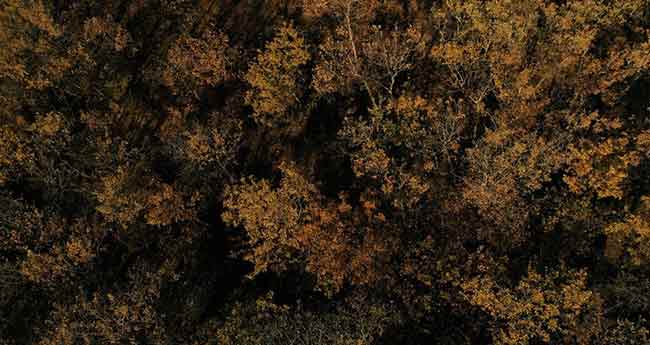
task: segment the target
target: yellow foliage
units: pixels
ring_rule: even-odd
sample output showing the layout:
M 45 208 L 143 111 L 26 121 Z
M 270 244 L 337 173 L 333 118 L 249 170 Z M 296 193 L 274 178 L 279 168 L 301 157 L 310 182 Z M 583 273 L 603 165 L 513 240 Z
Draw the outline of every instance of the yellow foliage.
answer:
M 287 125 L 291 125 L 292 118 L 289 113 L 295 105 L 299 104 L 303 92 L 301 83 L 303 66 L 309 61 L 310 57 L 304 39 L 292 25 L 288 24 L 280 27 L 272 41 L 268 43 L 252 65 L 246 75 L 246 79 L 252 89 L 245 94 L 246 102 L 252 106 L 254 112 L 253 116 L 256 121 L 264 126 L 275 127 Z
M 140 216 L 146 205 L 144 190 L 137 190 L 138 186 L 134 181 L 136 177 L 130 167 L 126 166 L 119 166 L 113 174 L 106 176 L 101 179 L 101 185 L 99 190 L 95 194 L 99 203 L 96 209 L 100 213 L 110 222 L 115 222 L 126 228 Z
M 384 278 L 385 263 L 396 250 L 396 242 L 384 226 L 385 216 L 368 202 L 362 210 L 353 210 L 343 197 L 339 202 L 326 203 L 314 186 L 307 181 L 295 168 L 285 163 L 281 167 L 283 177 L 276 189 L 266 180 L 244 180 L 241 185 L 228 187 L 224 203 L 226 210 L 222 215 L 225 222 L 236 226 L 242 225 L 249 237 L 252 251 L 248 257 L 255 265 L 252 276 L 268 270 L 282 271 L 297 263 L 304 262 L 307 270 L 316 275 L 320 287 L 327 293 L 337 292 L 347 281 L 357 284 L 368 284 Z
M 196 216 L 195 203 L 199 196 L 198 192 L 188 201 L 184 200 L 183 196 L 171 186 L 163 183 L 158 191 L 148 196 L 147 201 L 147 210 L 145 216 L 147 224 L 161 226 L 169 225 L 174 223 L 193 220 Z
M 398 78 L 413 68 L 415 63 L 424 53 L 426 43 L 421 32 L 412 26 L 402 30 L 395 28 L 391 30 L 385 30 L 378 26 L 363 25 L 362 18 L 356 18 L 353 11 L 364 11 L 358 8 L 352 9 L 346 7 L 340 10 L 341 22 L 333 35 L 327 36 L 319 48 L 319 60 L 314 72 L 313 88 L 320 94 L 324 94 L 336 92 L 345 93 L 351 91 L 354 86 L 361 85 L 370 98 L 372 108 L 376 108 L 382 105 L 385 101 L 394 99 Z
M 580 334 L 591 326 L 593 332 L 598 331 L 597 324 L 587 324 L 596 321 L 599 317 L 599 306 L 597 296 L 587 288 L 587 276 L 585 272 L 570 272 L 563 274 L 553 272 L 542 275 L 529 268 L 527 275 L 513 288 L 502 287 L 490 278 L 476 278 L 463 283 L 463 291 L 470 303 L 477 306 L 493 318 L 493 339 L 496 345 L 521 345 L 541 343 L 546 344 L 562 343 L 575 338 L 580 344 L 590 339 L 588 334 Z
M 504 0 L 490 1 L 484 4 L 473 1 L 447 0 L 434 10 L 434 17 L 441 39 L 431 49 L 431 56 L 448 68 L 448 85 L 465 92 L 474 103 L 481 103 L 487 94 L 493 91 L 502 105 L 502 113 L 521 124 L 530 125 L 536 114 L 544 110 L 550 100 L 543 97 L 553 88 L 561 87 L 573 90 L 574 94 L 570 102 L 579 102 L 589 95 L 601 95 L 608 102 L 616 98 L 620 93 L 614 86 L 629 77 L 640 73 L 649 67 L 650 59 L 643 51 L 647 51 L 648 42 L 623 41 L 610 47 L 604 56 L 595 56 L 591 51 L 601 30 L 620 30 L 620 25 L 643 15 L 643 7 L 640 2 L 632 0 L 620 1 L 614 6 L 598 0 L 581 1 L 572 0 L 561 6 L 551 2 L 535 0 L 514 1 Z
M 478 209 L 479 213 L 489 222 L 493 222 L 500 233 L 493 234 L 489 233 L 482 235 L 489 239 L 505 238 L 516 243 L 524 239 L 522 232 L 530 214 L 534 214 L 536 205 L 526 201 L 526 196 L 542 187 L 543 183 L 549 181 L 551 174 L 562 166 L 563 162 L 560 148 L 562 143 L 558 140 L 549 141 L 533 135 L 521 135 L 506 129 L 497 129 L 486 134 L 485 138 L 472 149 L 468 150 L 468 160 L 470 164 L 470 171 L 465 180 L 465 187 L 463 191 L 464 199 Z
M 582 139 L 568 147 L 568 157 L 569 173 L 562 178 L 573 193 L 583 193 L 587 191 L 594 191 L 599 198 L 612 197 L 618 199 L 622 199 L 624 195 L 624 184 L 628 174 L 628 170 L 638 165 L 643 152 L 638 152 L 632 148 L 627 133 L 622 133 L 619 137 L 609 134 L 617 131 L 621 125 L 617 119 L 609 121 L 601 117 L 595 112 L 579 120 L 578 128 L 589 129 L 602 136 L 607 135 L 604 139 L 596 141 Z
M 296 235 L 310 219 L 310 208 L 317 199 L 317 190 L 290 165 L 284 163 L 281 168 L 283 173 L 283 177 L 278 188 L 273 188 L 268 180 L 256 181 L 252 179 L 242 181 L 241 185 L 228 187 L 225 194 L 224 204 L 226 211 L 221 215 L 225 222 L 237 226 L 242 225 L 249 235 L 253 251 L 250 258 L 255 264 L 253 276 L 270 268 L 276 270 L 283 270 L 291 261 L 292 253 L 301 248 Z
M 43 116 L 38 116 L 36 121 L 33 125 L 33 130 L 45 137 L 49 137 L 54 135 L 58 132 L 64 128 L 63 118 L 61 114 L 50 112 Z
M 3 140 L 0 140 L 0 185 L 4 184 L 10 177 L 15 177 L 14 172 L 22 167 L 27 167 L 33 164 L 35 159 L 34 154 L 30 148 L 29 148 L 25 139 L 20 132 L 9 126 L 0 126 L 0 136 Z
M 617 261 L 627 258 L 634 266 L 638 266 L 643 265 L 650 261 L 650 196 L 644 196 L 640 207 L 636 212 L 629 215 L 621 222 L 615 222 L 608 225 L 604 231 L 607 236 L 606 255 L 611 259 Z
M 228 37 L 221 33 L 206 30 L 200 38 L 195 38 L 188 36 L 183 36 L 177 39 L 167 53 L 167 62 L 162 74 L 162 82 L 175 93 L 195 93 L 199 89 L 217 85 L 227 78 L 227 62 L 226 51 L 228 47 Z

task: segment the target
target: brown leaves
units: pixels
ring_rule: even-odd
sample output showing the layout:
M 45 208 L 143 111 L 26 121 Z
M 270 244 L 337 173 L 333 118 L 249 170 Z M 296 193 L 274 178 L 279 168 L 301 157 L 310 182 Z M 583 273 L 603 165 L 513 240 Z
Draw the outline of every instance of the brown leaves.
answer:
M 182 222 L 192 222 L 196 216 L 196 204 L 200 199 L 200 193 L 196 192 L 191 195 L 186 195 L 175 189 L 172 185 L 161 183 L 149 176 L 137 176 L 142 173 L 139 167 L 119 166 L 115 173 L 102 178 L 102 183 L 99 190 L 95 192 L 98 203 L 96 210 L 103 215 L 107 221 L 116 223 L 126 230 L 131 224 L 138 223 L 142 218 L 148 225 L 165 226 Z
M 33 100 L 35 93 L 48 87 L 54 79 L 61 77 L 56 73 L 69 67 L 63 60 L 57 59 L 62 53 L 54 42 L 58 40 L 62 34 L 62 26 L 55 23 L 44 3 L 40 1 L 25 2 L 21 0 L 9 0 L 0 5 L 0 119 L 13 117 L 25 103 Z M 50 63 L 56 60 L 58 63 Z
M 131 168 L 125 166 L 119 166 L 114 174 L 102 178 L 100 188 L 96 195 L 99 205 L 95 208 L 109 221 L 116 222 L 124 228 L 133 223 L 145 208 L 145 196 L 144 191 L 140 190 L 134 182 L 136 176 Z
M 337 202 L 326 202 L 316 189 L 291 165 L 285 164 L 281 167 L 283 174 L 279 187 L 273 188 L 267 180 L 250 180 L 241 185 L 228 188 L 224 202 L 227 210 L 221 215 L 226 223 L 243 226 L 249 237 L 252 250 L 249 258 L 255 265 L 253 276 L 267 270 L 282 271 L 304 260 L 307 270 L 317 276 L 320 287 L 327 293 L 337 292 L 347 281 L 357 284 L 372 284 L 387 277 L 385 263 L 391 258 L 397 247 L 395 240 L 381 225 L 387 219 L 368 201 L 365 208 L 353 210 L 344 198 Z
M 505 129 L 501 129 L 493 132 L 488 132 L 484 139 L 468 152 L 467 158 L 470 165 L 470 172 L 465 178 L 465 187 L 463 191 L 464 200 L 478 209 L 487 222 L 494 223 L 501 234 L 486 231 L 481 236 L 494 240 L 501 237 L 515 243 L 524 240 L 522 232 L 530 214 L 534 214 L 537 206 L 524 198 L 539 189 L 550 179 L 550 175 L 562 167 L 563 162 L 561 150 L 563 143 L 559 140 L 549 141 L 532 135 L 520 136 Z
M 13 128 L 8 126 L 0 127 L 0 135 L 3 139 L 0 143 L 0 185 L 4 184 L 7 180 L 16 176 L 14 172 L 22 167 L 32 165 L 34 159 L 33 154 L 22 134 Z
M 336 92 L 348 93 L 356 84 L 362 86 L 368 94 L 374 107 L 382 105 L 384 101 L 392 99 L 397 87 L 398 78 L 411 69 L 415 63 L 423 54 L 426 43 L 421 33 L 415 27 L 409 27 L 402 31 L 396 27 L 391 30 L 386 30 L 377 26 L 361 29 L 351 25 L 346 14 L 345 19 L 332 36 L 328 36 L 319 48 L 319 59 L 314 71 L 313 88 L 320 94 L 324 94 Z
M 228 345 L 284 345 L 288 343 L 298 344 L 329 345 L 370 345 L 384 333 L 390 325 L 399 322 L 399 317 L 392 306 L 377 304 L 372 304 L 359 298 L 346 301 L 345 306 L 325 312 L 313 313 L 308 309 L 300 305 L 292 306 L 276 304 L 272 300 L 273 294 L 269 293 L 261 298 L 244 303 L 237 303 L 227 317 L 227 321 L 216 333 L 219 344 Z
M 607 236 L 606 254 L 608 258 L 614 261 L 623 263 L 627 262 L 635 266 L 639 266 L 647 263 L 650 259 L 650 222 L 648 217 L 650 216 L 650 197 L 644 195 L 641 199 L 641 205 L 637 211 L 626 216 L 622 221 L 609 224 L 604 231 Z
M 445 103 L 429 101 L 419 96 L 410 96 L 404 95 L 382 107 L 371 112 L 369 119 L 345 119 L 343 128 L 339 131 L 339 136 L 347 146 L 352 165 L 352 170 L 358 178 L 368 179 L 364 187 L 370 189 L 376 188 L 377 192 L 382 193 L 386 202 L 401 211 L 416 207 L 419 201 L 423 199 L 431 189 L 432 177 L 449 174 L 453 170 L 452 161 L 457 151 L 459 141 L 464 125 L 465 118 L 464 109 L 451 100 Z
M 189 168 L 193 170 L 198 169 L 214 169 L 228 175 L 228 172 L 224 170 L 234 159 L 243 138 L 243 127 L 242 122 L 236 119 L 224 118 L 222 114 L 211 114 L 212 123 L 205 125 L 196 124 L 191 128 L 182 132 L 178 142 L 173 146 L 176 155 L 189 163 Z
M 587 273 L 570 271 L 565 273 L 552 272 L 542 275 L 529 268 L 527 275 L 512 289 L 502 287 L 489 278 L 470 280 L 463 285 L 464 292 L 470 302 L 479 307 L 493 318 L 493 339 L 496 344 L 504 345 L 509 344 L 516 345 L 535 343 L 539 341 L 543 343 L 554 343 L 563 339 L 583 343 L 590 338 L 590 334 L 578 334 L 578 331 L 586 331 L 590 326 L 582 323 L 596 321 L 599 316 L 598 300 L 586 286 Z M 599 331 L 596 324 L 591 324 L 591 332 Z
M 306 16 L 311 18 L 315 18 L 323 16 L 334 16 L 346 21 L 348 20 L 356 25 L 361 24 L 366 24 L 374 15 L 377 8 L 380 4 L 380 2 L 376 0 L 303 0 L 303 11 Z
M 318 197 L 316 189 L 290 165 L 285 164 L 281 168 L 283 173 L 283 177 L 278 188 L 273 188 L 268 180 L 243 180 L 240 186 L 231 186 L 226 190 L 224 204 L 227 210 L 221 215 L 225 222 L 237 226 L 242 225 L 250 238 L 250 242 L 253 248 L 251 259 L 255 264 L 253 275 L 270 269 L 284 270 L 296 251 L 300 248 L 296 235 L 310 219 L 310 209 Z
M 146 302 L 160 292 L 154 277 L 142 276 L 130 282 L 125 291 L 104 291 L 96 292 L 89 296 L 82 293 L 77 295 L 69 304 L 54 303 L 49 328 L 45 330 L 38 344 L 43 345 L 57 345 L 90 344 L 98 342 L 105 344 L 134 344 L 143 339 L 160 344 L 166 343 L 167 339 L 164 332 L 162 318 L 152 305 Z
M 149 196 L 146 203 L 147 210 L 145 216 L 147 224 L 153 225 L 164 226 L 180 222 L 193 221 L 196 216 L 196 203 L 200 197 L 198 192 L 191 196 L 187 202 L 182 194 L 175 190 L 172 186 L 163 183 L 158 191 Z
M 65 221 L 61 219 L 50 219 L 46 222 L 42 222 L 39 237 L 29 239 L 24 235 L 22 247 L 25 251 L 25 256 L 19 266 L 20 273 L 28 280 L 49 288 L 54 288 L 64 285 L 64 282 L 73 280 L 85 271 L 99 253 L 97 244 L 101 239 L 104 233 L 104 229 L 93 228 L 83 219 L 76 219 L 72 221 Z
M 620 91 L 616 85 L 647 68 L 647 59 L 638 54 L 647 43 L 620 40 L 618 44 L 609 44 L 597 41 L 598 37 L 607 37 L 608 33 L 622 31 L 621 24 L 642 15 L 637 1 L 624 1 L 616 6 L 609 6 L 599 1 L 570 1 L 564 6 L 532 0 L 518 2 L 494 1 L 485 6 L 472 2 L 448 1 L 433 15 L 439 30 L 440 40 L 431 51 L 432 57 L 447 67 L 449 85 L 463 92 L 476 103 L 480 103 L 492 91 L 497 96 L 504 112 L 515 121 L 531 126 L 531 115 L 539 113 L 553 101 L 546 96 L 555 89 L 571 89 L 573 96 L 568 102 L 577 107 L 588 95 L 600 95 L 609 103 L 618 98 Z M 602 48 L 601 55 L 594 54 L 596 45 Z
M 0 0 L 0 343 L 87 344 L 137 344 L 222 343 L 235 345 L 289 343 L 352 345 L 391 342 L 474 343 L 485 343 L 491 333 L 494 344 L 617 344 L 647 338 L 646 321 L 613 323 L 619 319 L 648 315 L 647 263 L 650 259 L 650 228 L 647 202 L 650 129 L 647 122 L 649 57 L 648 2 L 636 0 L 443 0 L 307 0 L 238 2 L 209 0 L 57 1 Z M 409 334 L 379 336 L 385 323 L 382 308 L 340 311 L 376 298 L 396 306 L 409 323 L 392 328 Z M 277 298 L 255 299 L 270 289 L 289 285 Z M 559 270 L 539 273 L 546 264 Z
M 300 103 L 303 92 L 303 66 L 311 59 L 304 40 L 291 24 L 280 26 L 277 31 L 273 40 L 267 44 L 257 57 L 256 62 L 251 65 L 245 77 L 252 89 L 246 93 L 246 102 L 253 107 L 253 117 L 260 124 L 270 127 L 295 126 L 301 127 L 301 120 L 292 118 L 291 113 L 294 107 Z
M 197 98 L 197 91 L 203 88 L 216 86 L 228 77 L 228 69 L 227 50 L 229 46 L 227 35 L 207 29 L 199 39 L 188 36 L 182 36 L 176 40 L 167 53 L 167 61 L 161 77 L 164 85 L 168 87 L 176 94 L 191 94 Z
M 625 132 L 619 132 L 622 124 L 617 118 L 609 119 L 596 113 L 585 116 L 577 115 L 574 119 L 581 118 L 578 127 L 598 135 L 601 139 L 590 140 L 582 139 L 569 147 L 568 161 L 569 165 L 569 172 L 563 179 L 573 193 L 583 193 L 587 191 L 595 192 L 600 199 L 609 197 L 620 199 L 624 198 L 625 181 L 628 176 L 628 171 L 639 164 L 644 151 L 636 151 L 630 142 L 629 135 Z

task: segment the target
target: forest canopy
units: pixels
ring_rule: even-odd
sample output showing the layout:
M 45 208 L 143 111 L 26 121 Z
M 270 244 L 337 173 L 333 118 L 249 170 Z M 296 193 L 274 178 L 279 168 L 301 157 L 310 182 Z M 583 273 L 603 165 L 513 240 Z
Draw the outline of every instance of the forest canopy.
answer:
M 155 345 L 380 345 L 469 344 L 525 345 L 558 344 L 593 345 L 650 344 L 650 1 L 635 0 L 0 0 L 0 345 L 150 344 Z

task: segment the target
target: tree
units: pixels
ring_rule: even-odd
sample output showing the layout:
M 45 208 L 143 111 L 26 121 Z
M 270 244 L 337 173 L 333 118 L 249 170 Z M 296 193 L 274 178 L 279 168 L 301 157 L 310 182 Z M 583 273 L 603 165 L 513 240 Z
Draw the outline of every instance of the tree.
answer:
M 585 344 L 598 331 L 599 313 L 598 298 L 586 286 L 586 272 L 552 272 L 542 275 L 529 268 L 527 275 L 513 288 L 502 287 L 490 278 L 482 278 L 472 279 L 462 286 L 470 303 L 477 306 L 492 317 L 493 333 L 493 341 L 497 344 L 527 344 L 539 342 L 547 344 L 562 342 Z
M 319 58 L 316 66 L 312 85 L 319 95 L 338 92 L 346 94 L 353 90 L 356 85 L 360 85 L 369 97 L 372 108 L 377 108 L 394 96 L 399 78 L 414 66 L 414 62 L 423 54 L 425 43 L 423 36 L 414 26 L 401 30 L 397 27 L 387 30 L 377 26 L 371 26 L 367 23 L 373 16 L 372 10 L 377 4 L 373 1 L 365 1 L 361 3 L 353 1 L 331 1 L 331 10 L 339 20 L 339 24 L 331 35 L 326 37 L 319 49 Z
M 493 223 L 498 232 L 489 231 L 490 225 L 485 226 L 486 233 L 479 235 L 484 239 L 517 243 L 525 240 L 524 230 L 530 215 L 544 205 L 538 205 L 529 197 L 549 182 L 552 174 L 560 169 L 563 163 L 561 151 L 564 144 L 562 138 L 552 139 L 550 142 L 543 138 L 528 134 L 521 136 L 514 131 L 498 128 L 497 130 L 488 132 L 475 148 L 468 150 L 469 173 L 465 178 L 465 185 L 463 196 L 465 202 L 477 208 L 480 215 L 488 221 Z
M 26 2 L 19 0 L 11 0 L 0 3 L 1 12 L 0 17 L 0 37 L 2 53 L 0 53 L 0 107 L 0 118 L 10 120 L 27 106 L 35 104 L 38 91 L 45 89 L 71 67 L 71 62 L 61 55 L 60 39 L 62 35 L 62 27 L 53 20 L 46 5 L 42 1 Z
M 272 299 L 273 293 L 258 299 L 254 303 L 238 304 L 234 306 L 224 326 L 217 331 L 218 343 L 228 345 L 232 344 L 253 345 L 270 344 L 330 345 L 368 345 L 381 336 L 388 326 L 395 323 L 396 316 L 388 306 L 356 303 L 349 306 L 340 306 L 327 312 L 314 313 L 301 306 L 291 307 L 273 303 Z
M 607 237 L 606 255 L 613 260 L 627 262 L 635 266 L 642 265 L 650 259 L 650 224 L 648 221 L 648 212 L 650 212 L 650 197 L 644 195 L 641 200 L 638 210 L 628 215 L 621 221 L 609 224 L 605 230 Z
M 250 67 L 245 77 L 251 88 L 246 94 L 246 102 L 253 107 L 253 117 L 258 124 L 273 128 L 290 128 L 302 128 L 304 118 L 295 107 L 300 105 L 304 84 L 304 67 L 310 59 L 304 39 L 291 24 L 284 24 L 278 28 L 273 40 L 266 45 L 264 50 L 259 53 L 257 59 Z
M 228 39 L 225 34 L 206 29 L 200 38 L 194 38 L 186 34 L 177 39 L 167 52 L 167 60 L 161 78 L 164 85 L 171 89 L 173 93 L 181 95 L 188 95 L 196 97 L 203 88 L 216 86 L 228 78 L 228 61 L 227 52 L 229 48 Z
M 251 178 L 242 180 L 241 185 L 228 187 L 225 193 L 224 204 L 226 211 L 222 215 L 225 222 L 237 226 L 243 226 L 249 237 L 253 252 L 249 257 L 255 264 L 253 275 L 270 269 L 283 270 L 292 262 L 300 246 L 296 235 L 310 219 L 310 209 L 319 197 L 316 188 L 303 177 L 291 165 L 285 164 L 281 166 L 283 177 L 278 188 L 273 188 L 268 180 L 257 181 Z
M 398 210 L 414 209 L 421 200 L 426 199 L 427 193 L 438 183 L 435 179 L 451 173 L 454 168 L 453 158 L 458 149 L 465 118 L 462 108 L 450 100 L 446 102 L 430 102 L 419 96 L 408 96 L 404 95 L 382 108 L 371 111 L 369 119 L 346 119 L 339 134 L 352 163 L 352 169 L 356 176 L 364 181 L 364 188 L 375 188 L 388 204 Z
M 385 273 L 391 269 L 386 265 L 398 248 L 390 232 L 382 228 L 385 218 L 370 201 L 364 204 L 363 209 L 353 210 L 344 198 L 337 202 L 326 202 L 316 188 L 310 183 L 292 165 L 282 164 L 281 169 L 283 176 L 278 187 L 274 189 L 268 180 L 243 180 L 241 185 L 228 187 L 224 201 L 225 211 L 222 216 L 226 223 L 243 227 L 247 234 L 252 252 L 246 257 L 256 265 L 251 277 L 268 270 L 281 272 L 293 267 L 303 266 L 317 277 L 320 288 L 330 294 L 340 290 L 347 281 L 356 284 L 372 284 L 387 278 Z

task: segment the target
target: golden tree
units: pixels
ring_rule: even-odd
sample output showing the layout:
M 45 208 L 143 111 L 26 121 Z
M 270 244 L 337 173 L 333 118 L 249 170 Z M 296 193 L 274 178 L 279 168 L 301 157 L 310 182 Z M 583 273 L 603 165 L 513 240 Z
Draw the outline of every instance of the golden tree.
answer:
M 290 24 L 284 24 L 278 28 L 273 40 L 266 45 L 264 50 L 259 53 L 256 60 L 250 67 L 246 75 L 246 80 L 252 88 L 246 93 L 246 102 L 253 107 L 253 117 L 260 124 L 270 127 L 279 127 L 302 128 L 302 118 L 296 115 L 295 106 L 300 105 L 304 86 L 304 66 L 310 59 L 304 39 L 296 29 Z
M 527 275 L 513 288 L 503 287 L 490 278 L 478 278 L 470 280 L 463 285 L 463 289 L 470 303 L 477 306 L 492 317 L 493 337 L 495 344 L 528 344 L 535 343 L 552 344 L 557 342 L 586 344 L 594 334 L 600 331 L 598 327 L 600 312 L 598 296 L 587 288 L 587 276 L 585 272 L 570 271 L 561 273 L 556 271 L 542 275 L 530 268 Z

